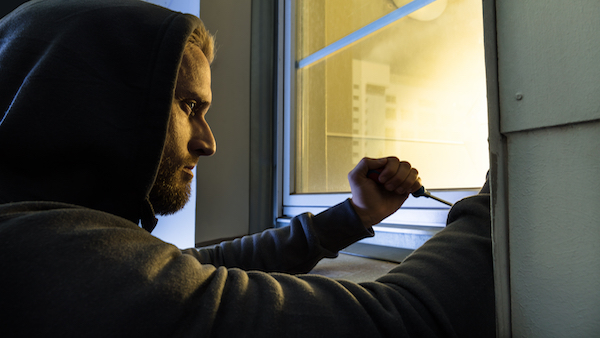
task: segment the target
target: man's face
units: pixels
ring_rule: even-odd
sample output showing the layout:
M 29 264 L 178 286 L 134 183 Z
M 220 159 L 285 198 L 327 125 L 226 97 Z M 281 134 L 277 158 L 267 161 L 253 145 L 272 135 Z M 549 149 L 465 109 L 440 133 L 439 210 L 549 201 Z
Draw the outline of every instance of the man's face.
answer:
M 196 165 L 200 156 L 211 156 L 216 150 L 216 143 L 210 128 L 205 119 L 205 115 L 209 108 L 212 100 L 210 67 L 206 58 L 198 46 L 188 45 L 185 50 L 178 76 L 165 145 L 156 180 L 150 194 L 150 200 L 157 214 L 164 215 L 172 214 L 184 207 L 190 196 L 193 174 L 192 170 Z

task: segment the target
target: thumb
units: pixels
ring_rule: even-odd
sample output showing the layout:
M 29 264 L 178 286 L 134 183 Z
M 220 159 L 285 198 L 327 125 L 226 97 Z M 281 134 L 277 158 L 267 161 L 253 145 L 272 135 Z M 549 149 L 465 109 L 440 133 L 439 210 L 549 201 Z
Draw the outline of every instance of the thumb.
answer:
M 377 159 L 365 158 L 368 169 L 369 170 L 382 168 L 387 164 L 388 160 L 387 158 L 381 158 Z
M 382 158 L 376 159 L 372 158 L 364 157 L 359 163 L 356 168 L 358 169 L 359 173 L 366 175 L 369 170 L 378 169 L 382 169 L 387 164 L 388 160 L 387 158 Z
M 365 157 L 348 173 L 348 178 L 351 182 L 354 181 L 361 181 L 368 176 L 369 169 L 370 170 L 382 168 L 387 164 L 387 158 L 374 159 L 372 158 Z

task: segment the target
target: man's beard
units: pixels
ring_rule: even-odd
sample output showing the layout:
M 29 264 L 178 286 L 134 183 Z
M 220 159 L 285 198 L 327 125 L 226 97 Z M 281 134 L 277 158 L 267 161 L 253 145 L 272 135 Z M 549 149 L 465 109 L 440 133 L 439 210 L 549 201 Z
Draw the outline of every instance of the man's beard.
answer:
M 180 166 L 170 156 L 163 156 L 159 168 L 155 182 L 148 196 L 156 214 L 161 215 L 168 215 L 173 214 L 182 209 L 189 200 L 191 193 L 191 180 L 186 182 L 181 178 L 182 174 Z

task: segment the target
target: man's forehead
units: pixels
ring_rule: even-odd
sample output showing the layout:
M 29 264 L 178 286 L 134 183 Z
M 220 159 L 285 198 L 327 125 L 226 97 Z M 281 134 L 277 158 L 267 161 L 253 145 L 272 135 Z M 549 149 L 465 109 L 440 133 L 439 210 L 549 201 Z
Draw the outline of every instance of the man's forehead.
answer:
M 187 44 L 184 50 L 182 61 L 180 67 L 180 71 L 199 71 L 203 72 L 207 71 L 210 75 L 210 65 L 207 59 L 202 51 L 198 46 L 191 44 Z
M 177 83 L 177 91 L 189 94 L 201 95 L 204 100 L 210 100 L 211 96 L 210 86 L 211 84 L 211 80 L 210 67 L 208 61 L 199 47 L 194 45 L 188 45 L 185 49 L 179 71 Z

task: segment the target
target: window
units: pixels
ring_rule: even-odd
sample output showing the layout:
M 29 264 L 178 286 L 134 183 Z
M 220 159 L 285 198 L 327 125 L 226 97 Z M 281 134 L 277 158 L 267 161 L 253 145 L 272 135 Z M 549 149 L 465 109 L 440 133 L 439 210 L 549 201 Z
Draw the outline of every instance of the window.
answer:
M 363 156 L 380 157 L 392 155 L 411 162 L 419 171 L 425 186 L 444 199 L 454 201 L 471 194 L 483 183 L 488 166 L 487 117 L 482 8 L 480 0 L 295 0 L 286 0 L 284 14 L 285 37 L 284 68 L 284 134 L 283 213 L 289 217 L 306 210 L 316 212 L 349 197 L 347 174 Z M 448 209 L 438 202 L 422 198 L 411 198 L 399 212 L 383 222 L 389 224 L 443 226 Z

